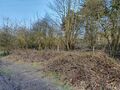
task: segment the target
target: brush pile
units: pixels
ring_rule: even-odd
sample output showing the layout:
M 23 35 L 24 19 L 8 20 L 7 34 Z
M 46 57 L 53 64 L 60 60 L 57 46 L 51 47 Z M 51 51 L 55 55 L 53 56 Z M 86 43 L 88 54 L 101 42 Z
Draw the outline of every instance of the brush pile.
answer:
M 47 65 L 46 67 L 47 71 L 53 72 L 59 74 L 61 78 L 60 79 L 67 83 L 68 82 L 72 85 L 80 88 L 77 90 L 119 90 L 120 86 L 120 68 L 116 61 L 115 61 L 110 58 L 105 54 L 101 53 L 98 53 L 94 55 L 89 54 L 85 53 L 84 54 L 72 53 L 67 53 L 63 56 L 57 57 L 52 60 L 49 60 Z
M 96 52 L 94 55 L 90 52 L 79 52 L 77 51 L 73 52 L 60 51 L 62 52 L 50 51 L 44 51 L 28 50 L 22 51 L 24 50 L 16 50 L 18 51 L 14 51 L 13 54 L 12 54 L 4 58 L 9 60 L 9 59 L 17 61 L 32 62 L 41 62 L 45 63 L 44 67 L 43 67 L 45 72 L 50 72 L 55 73 L 60 76 L 60 80 L 75 87 L 79 87 L 78 90 L 120 90 L 120 63 L 106 55 L 105 53 L 101 52 Z

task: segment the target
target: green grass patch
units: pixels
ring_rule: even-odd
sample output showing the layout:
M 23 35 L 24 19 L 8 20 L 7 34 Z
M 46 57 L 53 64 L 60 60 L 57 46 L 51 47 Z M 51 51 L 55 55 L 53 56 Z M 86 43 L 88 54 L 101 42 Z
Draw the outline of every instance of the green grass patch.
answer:
M 1 57 L 9 55 L 9 54 L 3 51 L 0 51 L 0 57 Z
M 9 76 L 13 73 L 8 69 L 4 68 L 0 68 L 0 75 L 4 75 Z
M 73 90 L 72 85 L 71 87 L 68 83 L 64 83 L 64 82 L 60 80 L 61 76 L 61 75 L 55 72 L 46 72 L 44 73 L 45 77 L 47 77 L 51 79 L 53 84 L 59 87 L 60 90 Z
M 48 78 L 50 79 L 52 83 L 58 87 L 59 87 L 60 90 L 73 90 L 72 87 L 73 86 L 68 85 L 70 84 L 65 83 L 60 80 L 61 76 L 61 75 L 55 72 L 43 72 L 39 74 L 42 74 L 41 77 Z M 44 63 L 41 63 L 35 62 L 30 65 L 34 68 L 40 67 L 44 67 Z

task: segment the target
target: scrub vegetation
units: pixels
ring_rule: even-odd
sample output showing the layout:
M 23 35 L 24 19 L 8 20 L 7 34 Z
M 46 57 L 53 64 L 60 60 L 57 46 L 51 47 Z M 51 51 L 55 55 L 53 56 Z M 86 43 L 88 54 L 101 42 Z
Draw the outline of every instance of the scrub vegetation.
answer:
M 120 86 L 120 61 L 119 63 L 120 57 L 120 0 L 55 0 L 49 4 L 50 9 L 54 12 L 54 20 L 48 13 L 44 18 L 36 20 L 33 24 L 32 22 L 29 28 L 25 25 L 19 25 L 19 23 L 12 24 L 8 18 L 0 28 L 0 56 L 7 56 L 3 58 L 7 60 L 20 61 L 30 63 L 41 63 L 42 68 L 41 70 L 46 73 L 53 73 L 52 75 L 56 77 L 57 74 L 60 81 L 61 81 L 68 85 L 75 87 L 75 90 L 119 90 Z

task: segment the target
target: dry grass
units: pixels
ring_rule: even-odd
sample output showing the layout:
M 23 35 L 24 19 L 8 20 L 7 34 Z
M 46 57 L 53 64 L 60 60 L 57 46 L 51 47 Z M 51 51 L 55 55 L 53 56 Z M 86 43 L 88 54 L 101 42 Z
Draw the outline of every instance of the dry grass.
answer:
M 33 62 L 41 62 L 45 63 L 44 70 L 46 72 L 51 72 L 60 75 L 60 79 L 66 83 L 68 83 L 79 89 L 77 90 L 119 90 L 120 86 L 120 68 L 119 63 L 112 59 L 108 57 L 105 53 L 101 52 L 96 52 L 93 56 L 93 53 L 91 52 L 80 52 L 76 51 L 72 52 L 60 51 L 62 52 L 50 51 L 43 51 L 29 50 L 21 51 L 23 50 L 18 50 L 13 52 L 13 54 L 5 58 L 7 59 L 11 59 L 17 61 Z
M 60 52 L 48 51 L 44 51 L 30 50 L 14 50 L 16 51 L 12 51 L 14 52 L 10 55 L 6 57 L 3 58 L 6 59 L 10 59 L 16 61 L 32 62 L 44 62 L 50 60 L 50 59 L 60 55 L 61 53 Z
M 115 90 L 119 90 L 120 86 L 120 68 L 118 64 L 113 60 L 109 58 L 106 54 L 99 52 L 94 55 L 93 55 L 90 53 L 76 53 L 68 52 L 70 53 L 66 53 L 62 56 L 60 56 L 48 61 L 46 68 L 46 71 L 49 71 L 57 73 L 61 75 L 61 80 L 65 81 L 63 82 L 68 82 L 74 86 L 76 87 L 80 87 L 80 89 L 78 90 L 81 90 L 81 88 L 85 88 L 82 90 Z M 115 89 L 116 88 L 118 89 Z

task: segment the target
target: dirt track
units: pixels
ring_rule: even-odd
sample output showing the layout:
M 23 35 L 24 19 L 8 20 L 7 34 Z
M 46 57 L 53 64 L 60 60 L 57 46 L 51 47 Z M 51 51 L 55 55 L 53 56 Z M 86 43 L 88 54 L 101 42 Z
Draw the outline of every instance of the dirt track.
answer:
M 19 64 L 15 63 L 5 60 L 0 60 L 0 70 L 1 68 L 0 75 L 0 90 L 60 90 L 60 87 L 57 86 L 52 84 L 49 80 L 45 79 L 42 79 L 40 76 L 40 71 L 37 70 L 26 64 Z

